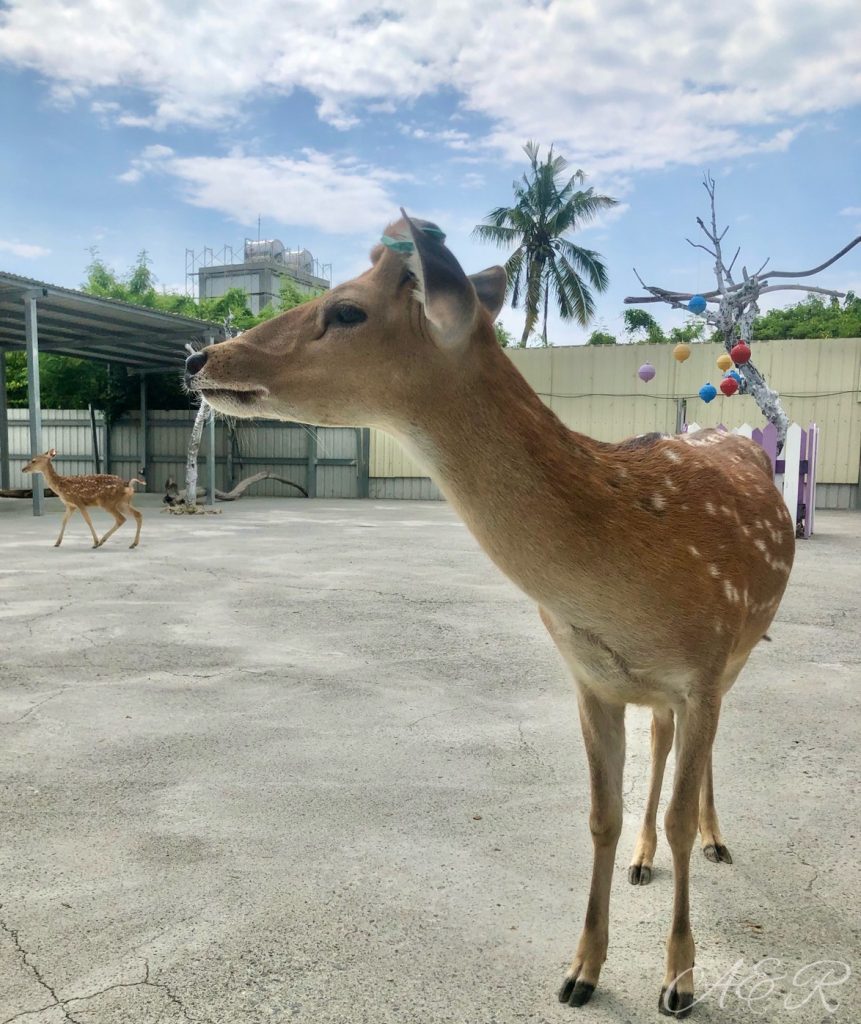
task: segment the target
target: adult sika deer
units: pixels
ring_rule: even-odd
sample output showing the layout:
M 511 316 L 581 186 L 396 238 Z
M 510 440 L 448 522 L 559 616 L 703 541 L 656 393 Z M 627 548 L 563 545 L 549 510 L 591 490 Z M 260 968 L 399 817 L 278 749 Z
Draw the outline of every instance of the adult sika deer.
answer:
M 609 899 L 617 841 L 621 830 L 626 704 L 652 706 L 652 779 L 646 813 L 628 873 L 632 884 L 649 882 L 656 845 L 656 811 L 667 754 L 676 735 L 676 771 L 664 825 L 673 857 L 674 895 L 660 1008 L 667 1015 L 686 1016 L 693 1005 L 694 944 L 689 923 L 689 862 L 698 826 L 705 855 L 713 862 L 731 862 L 714 807 L 711 756 L 722 700 L 773 619 L 788 580 L 794 551 L 794 528 L 763 451 L 747 439 L 711 431 L 677 437 L 653 435 L 618 444 L 604 444 L 567 429 L 528 386 L 496 341 L 492 324 L 504 300 L 506 277 L 499 266 L 467 278 L 435 225 L 402 215 L 371 254 L 372 267 L 359 277 L 234 339 L 193 355 L 187 361 L 188 380 L 217 411 L 234 416 L 267 417 L 326 425 L 377 426 L 398 438 L 427 468 L 488 555 L 532 599 L 574 678 L 591 779 L 592 881 L 583 931 L 558 998 L 575 1007 L 589 1001 L 607 954 Z

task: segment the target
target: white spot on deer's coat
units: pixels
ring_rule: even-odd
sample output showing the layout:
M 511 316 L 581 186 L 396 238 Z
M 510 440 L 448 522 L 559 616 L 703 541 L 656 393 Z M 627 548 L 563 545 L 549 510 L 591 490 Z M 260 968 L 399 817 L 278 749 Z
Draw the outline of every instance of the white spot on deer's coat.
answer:
M 666 448 L 664 452 L 665 456 L 669 459 L 674 462 L 678 462 L 681 458 L 680 454 L 671 448 Z
M 664 482 L 668 490 L 673 491 L 677 491 L 678 487 L 670 476 L 666 476 Z
M 720 571 L 717 565 L 713 563 L 711 563 L 708 568 L 711 576 L 715 578 L 720 578 Z
M 698 549 L 693 545 L 688 545 L 688 549 L 693 556 L 698 558 L 702 557 Z
M 660 511 L 665 507 L 666 503 L 666 499 L 662 495 L 658 494 L 651 495 L 651 502 L 656 511 Z
M 739 599 L 739 594 L 737 588 L 728 580 L 724 580 L 724 585 L 723 583 L 725 593 L 728 600 L 733 603 L 737 603 Z
M 705 501 L 704 508 L 707 514 L 712 515 L 716 515 L 716 510 L 714 504 L 709 501 Z
M 760 539 L 756 539 L 754 542 L 754 546 L 762 552 L 765 553 L 766 551 L 766 545 L 764 541 Z

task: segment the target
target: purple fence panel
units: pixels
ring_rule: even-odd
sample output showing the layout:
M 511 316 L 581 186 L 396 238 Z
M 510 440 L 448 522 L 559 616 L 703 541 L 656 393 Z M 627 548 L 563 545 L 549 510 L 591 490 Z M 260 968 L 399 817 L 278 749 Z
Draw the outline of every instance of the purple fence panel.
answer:
M 777 429 L 773 424 L 769 423 L 762 431 L 762 438 L 760 443 L 764 450 L 768 455 L 772 464 L 772 468 L 774 473 L 777 459 Z

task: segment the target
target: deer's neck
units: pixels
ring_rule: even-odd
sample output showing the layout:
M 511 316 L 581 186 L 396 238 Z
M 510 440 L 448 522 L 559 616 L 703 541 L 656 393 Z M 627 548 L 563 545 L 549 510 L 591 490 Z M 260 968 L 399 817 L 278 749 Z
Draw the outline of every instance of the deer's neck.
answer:
M 46 481 L 55 492 L 59 494 L 59 488 L 62 487 L 63 479 L 57 472 L 52 463 L 48 462 L 45 467 L 41 472 Z
M 557 588 L 561 581 L 546 571 L 549 561 L 565 578 L 568 591 L 572 573 L 582 577 L 595 561 L 611 516 L 607 505 L 615 498 L 607 483 L 606 459 L 595 442 L 566 428 L 529 386 L 505 354 L 496 347 L 482 347 L 468 371 L 433 391 L 434 398 L 425 400 L 411 422 L 398 424 L 396 433 L 427 467 L 447 498 L 494 561 L 529 594 L 541 602 L 547 601 L 546 587 Z M 536 579 L 536 566 L 541 567 L 542 579 Z

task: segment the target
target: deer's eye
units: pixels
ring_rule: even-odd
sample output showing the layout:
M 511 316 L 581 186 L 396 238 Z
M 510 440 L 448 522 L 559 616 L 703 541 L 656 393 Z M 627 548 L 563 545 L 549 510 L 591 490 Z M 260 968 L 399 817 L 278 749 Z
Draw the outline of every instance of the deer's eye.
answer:
M 335 307 L 330 317 L 330 321 L 336 324 L 348 326 L 358 324 L 367 320 L 367 315 L 363 309 L 356 305 L 349 303 L 342 303 Z

